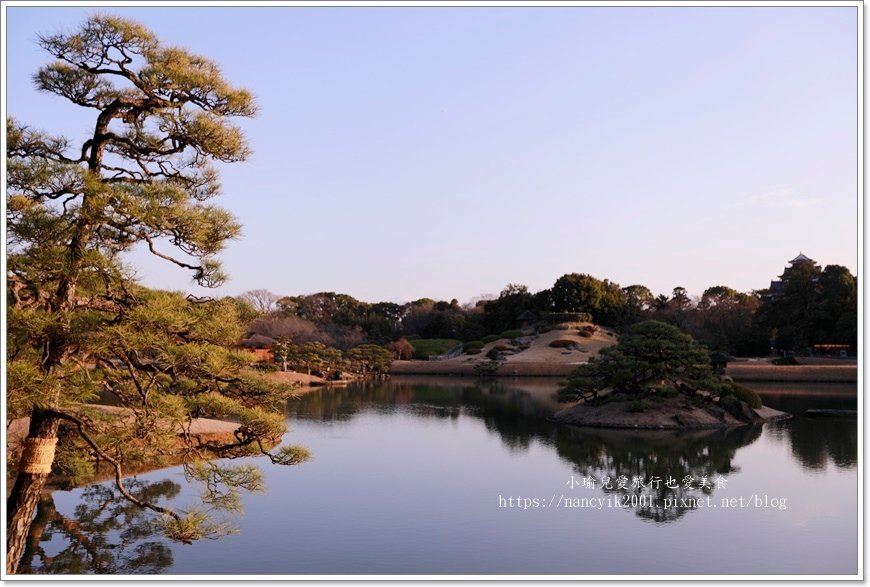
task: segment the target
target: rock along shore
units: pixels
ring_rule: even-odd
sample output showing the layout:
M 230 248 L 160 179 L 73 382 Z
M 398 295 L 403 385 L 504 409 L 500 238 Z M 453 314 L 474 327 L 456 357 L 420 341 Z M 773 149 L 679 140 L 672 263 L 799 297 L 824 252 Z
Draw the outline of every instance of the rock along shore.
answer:
M 739 417 L 713 405 L 695 405 L 680 396 L 672 398 L 662 398 L 655 400 L 649 400 L 649 407 L 641 411 L 630 411 L 631 401 L 617 401 L 595 405 L 584 403 L 579 403 L 559 411 L 552 415 L 550 419 L 556 422 L 577 426 L 605 428 L 660 430 L 675 430 L 716 428 L 760 424 L 765 422 L 790 418 L 790 414 L 767 407 L 755 409 L 742 402 Z

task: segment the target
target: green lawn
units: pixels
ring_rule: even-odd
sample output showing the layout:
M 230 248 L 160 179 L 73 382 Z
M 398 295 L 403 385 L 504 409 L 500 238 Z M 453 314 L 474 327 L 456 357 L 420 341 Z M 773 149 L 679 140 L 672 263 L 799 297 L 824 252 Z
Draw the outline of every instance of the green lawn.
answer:
M 430 355 L 437 355 L 445 353 L 453 347 L 461 343 L 461 341 L 453 339 L 419 339 L 409 341 L 413 346 L 415 350 L 413 359 L 424 360 L 428 359 Z

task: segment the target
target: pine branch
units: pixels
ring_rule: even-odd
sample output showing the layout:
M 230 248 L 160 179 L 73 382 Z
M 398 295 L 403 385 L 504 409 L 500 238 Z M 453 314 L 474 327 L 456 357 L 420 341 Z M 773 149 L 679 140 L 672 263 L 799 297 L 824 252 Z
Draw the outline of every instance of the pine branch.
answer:
M 127 500 L 141 508 L 145 509 L 149 509 L 158 513 L 170 516 L 180 523 L 183 519 L 175 512 L 171 510 L 146 501 L 141 500 L 134 496 L 128 491 L 123 482 L 123 474 L 122 467 L 119 461 L 111 456 L 101 447 L 97 444 L 85 430 L 85 423 L 80 419 L 70 414 L 52 409 L 46 411 L 46 416 L 58 418 L 71 422 L 75 425 L 80 436 L 98 455 L 113 466 L 115 473 L 115 483 L 119 491 Z

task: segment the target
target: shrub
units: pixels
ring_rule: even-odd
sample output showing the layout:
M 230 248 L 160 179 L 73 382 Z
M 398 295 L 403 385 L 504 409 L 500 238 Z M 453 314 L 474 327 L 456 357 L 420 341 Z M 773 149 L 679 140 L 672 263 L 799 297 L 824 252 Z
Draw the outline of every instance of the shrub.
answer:
M 581 329 L 577 332 L 579 336 L 585 338 L 589 338 L 592 336 L 591 332 L 585 329 Z
M 493 360 L 497 360 L 500 356 L 500 352 L 497 348 L 493 348 L 488 351 L 486 355 L 488 359 Z
M 549 346 L 553 348 L 566 348 L 576 344 L 576 342 L 572 340 L 566 339 L 557 339 L 550 342 Z
M 498 335 L 493 334 L 485 336 L 481 339 L 484 344 L 488 344 L 497 340 L 500 338 Z
M 412 358 L 415 350 L 414 346 L 406 339 L 404 338 L 391 342 L 387 346 L 394 354 L 398 360 L 408 360 Z
M 493 349 L 498 351 L 502 351 L 513 350 L 513 346 L 509 345 L 502 343 L 501 343 L 499 344 L 494 345 Z
M 719 403 L 720 407 L 733 415 L 739 415 L 741 410 L 740 409 L 740 402 L 733 394 L 728 394 L 720 397 Z
M 251 366 L 256 370 L 264 372 L 276 372 L 280 370 L 280 368 L 277 364 L 271 363 L 255 363 Z
M 560 330 L 568 330 L 569 328 L 570 327 L 566 324 L 557 324 L 553 326 L 553 329 Z
M 474 350 L 481 350 L 485 343 L 480 340 L 475 340 L 465 343 L 463 347 L 465 351 Z
M 539 328 L 539 333 L 543 334 L 548 332 L 552 330 L 554 328 L 550 325 L 544 325 Z
M 519 338 L 523 336 L 523 331 L 518 329 L 512 330 L 507 330 L 501 333 L 500 338 L 512 339 Z
M 678 390 L 672 387 L 663 387 L 655 390 L 655 395 L 662 398 L 668 398 L 675 397 L 679 394 Z
M 641 400 L 635 400 L 628 402 L 626 406 L 626 410 L 633 413 L 642 412 L 652 407 L 651 402 L 642 398 Z
M 465 351 L 466 356 L 467 355 L 474 355 L 479 354 L 483 351 L 482 350 L 481 348 L 473 348 Z
M 753 390 L 742 385 L 731 383 L 731 392 L 738 400 L 746 402 L 751 408 L 762 408 L 762 401 L 759 395 Z
M 477 363 L 474 367 L 475 374 L 479 377 L 492 377 L 496 375 L 500 366 L 500 362 L 493 360 L 488 361 L 484 361 Z

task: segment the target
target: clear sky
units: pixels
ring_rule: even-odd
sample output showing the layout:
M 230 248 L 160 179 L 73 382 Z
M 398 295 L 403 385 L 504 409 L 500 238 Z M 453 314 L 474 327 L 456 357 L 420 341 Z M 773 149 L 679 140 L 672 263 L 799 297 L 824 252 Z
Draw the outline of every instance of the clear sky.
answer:
M 658 294 L 683 285 L 693 296 L 718 283 L 743 291 L 765 287 L 801 251 L 823 264 L 858 265 L 857 116 L 857 7 L 533 8 L 152 7 L 103 9 L 142 22 L 162 39 L 217 60 L 229 81 L 252 90 L 262 110 L 256 120 L 242 121 L 255 155 L 245 163 L 222 167 L 224 194 L 218 201 L 241 219 L 245 234 L 221 255 L 231 279 L 218 293 L 233 295 L 258 287 L 285 295 L 337 290 L 366 301 L 409 301 L 423 296 L 464 302 L 481 293 L 498 293 L 508 282 L 524 283 L 533 291 L 549 287 L 563 273 L 581 272 L 627 285 L 642 283 Z M 82 139 L 93 125 L 93 113 L 35 91 L 29 77 L 49 58 L 35 43 L 37 34 L 73 29 L 95 8 L 6 7 L 7 113 L 32 126 Z M 134 254 L 133 259 L 146 286 L 201 292 L 181 269 Z

